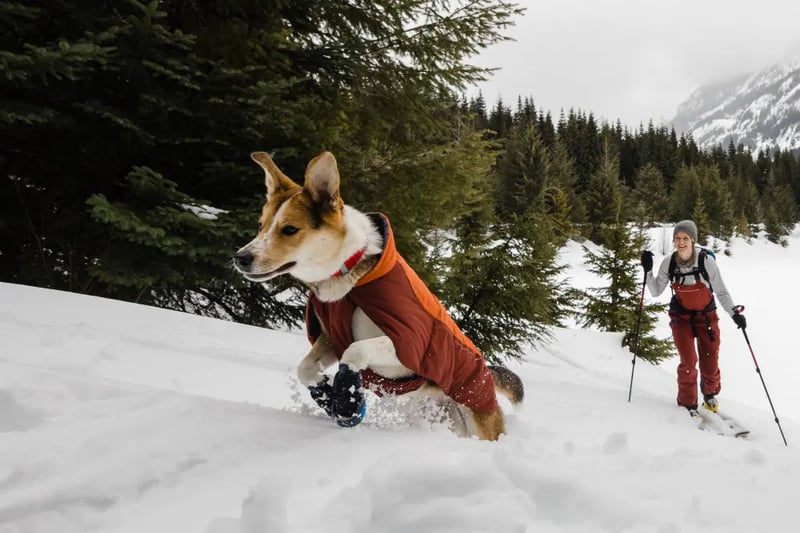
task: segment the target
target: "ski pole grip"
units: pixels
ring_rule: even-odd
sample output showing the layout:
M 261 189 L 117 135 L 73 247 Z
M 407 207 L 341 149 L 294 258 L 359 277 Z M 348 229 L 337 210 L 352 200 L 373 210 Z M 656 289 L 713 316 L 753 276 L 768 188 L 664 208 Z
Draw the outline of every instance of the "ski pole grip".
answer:
M 744 312 L 745 308 L 745 306 L 741 305 L 735 305 L 732 310 L 733 310 L 734 313 L 738 313 L 740 314 Z

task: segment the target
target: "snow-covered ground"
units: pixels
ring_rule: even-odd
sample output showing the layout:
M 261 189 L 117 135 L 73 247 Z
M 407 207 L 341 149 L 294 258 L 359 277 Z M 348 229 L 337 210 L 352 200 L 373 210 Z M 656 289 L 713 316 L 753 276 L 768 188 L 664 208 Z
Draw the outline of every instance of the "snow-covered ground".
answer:
M 800 471 L 800 399 L 795 329 L 800 289 L 795 272 L 800 261 L 800 233 L 794 233 L 788 249 L 758 241 L 734 241 L 732 257 L 717 253 L 721 271 L 736 302 L 746 305 L 750 338 L 790 446 L 784 447 L 743 336 L 728 319 L 722 318 L 722 407 L 753 431 L 747 441 L 697 431 L 684 410 L 675 406 L 675 360 L 657 366 L 637 362 L 631 403 L 627 402 L 632 354 L 619 346 L 620 335 L 572 328 L 557 329 L 552 344 L 528 351 L 525 363 L 510 365 L 525 380 L 525 404 L 509 415 L 508 432 L 496 444 L 455 437 L 444 427 L 413 417 L 414 407 L 401 400 L 369 398 L 367 420 L 359 427 L 341 430 L 314 407 L 294 379 L 294 366 L 308 348 L 302 333 L 277 332 L 126 303 L 0 283 L 0 532 L 52 532 L 211 533 L 560 532 L 713 533 L 791 531 L 797 528 L 794 505 Z M 583 268 L 582 248 L 573 242 L 563 252 L 573 285 L 585 287 L 596 282 Z M 653 250 L 662 255 L 664 231 L 654 231 Z M 668 336 L 665 318 L 659 331 Z

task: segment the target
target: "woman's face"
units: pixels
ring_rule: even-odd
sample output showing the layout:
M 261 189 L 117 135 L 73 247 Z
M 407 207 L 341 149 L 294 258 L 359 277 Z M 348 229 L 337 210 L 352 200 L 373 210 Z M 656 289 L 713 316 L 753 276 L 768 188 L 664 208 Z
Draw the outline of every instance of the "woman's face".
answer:
M 691 238 L 686 232 L 679 231 L 675 236 L 673 242 L 676 249 L 681 260 L 686 261 L 691 258 L 693 250 L 693 243 Z

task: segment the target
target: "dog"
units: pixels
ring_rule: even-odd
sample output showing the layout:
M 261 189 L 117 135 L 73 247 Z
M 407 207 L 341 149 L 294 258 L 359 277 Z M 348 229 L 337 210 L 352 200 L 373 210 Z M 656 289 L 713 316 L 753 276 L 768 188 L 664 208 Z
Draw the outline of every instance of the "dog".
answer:
M 515 405 L 523 401 L 524 389 L 519 376 L 504 367 L 488 366 L 483 356 L 396 250 L 389 220 L 380 213 L 364 213 L 344 203 L 340 195 L 340 175 L 333 153 L 323 152 L 308 163 L 303 187 L 286 177 L 266 152 L 254 152 L 250 157 L 265 171 L 267 195 L 260 215 L 258 235 L 234 254 L 233 265 L 248 280 L 261 283 L 288 273 L 310 288 L 306 314 L 306 327 L 311 349 L 298 365 L 297 376 L 319 406 L 342 427 L 356 426 L 365 417 L 365 388 L 378 395 L 409 394 L 428 396 L 445 404 L 450 419 L 463 425 L 460 433 L 486 440 L 497 440 L 505 430 L 504 418 L 496 397 L 499 392 Z M 332 381 L 324 371 L 338 363 L 338 369 Z

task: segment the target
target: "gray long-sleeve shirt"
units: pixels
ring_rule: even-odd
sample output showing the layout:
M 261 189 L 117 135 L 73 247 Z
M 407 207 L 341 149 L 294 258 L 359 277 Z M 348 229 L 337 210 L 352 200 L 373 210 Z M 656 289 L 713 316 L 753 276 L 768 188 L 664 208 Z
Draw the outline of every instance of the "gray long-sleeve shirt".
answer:
M 722 309 L 726 310 L 731 317 L 734 313 L 733 309 L 735 304 L 723 281 L 715 260 L 710 254 L 706 254 L 704 265 L 709 278 L 708 283 L 703 276 L 699 274 L 699 281 L 712 289 L 715 296 Z M 646 280 L 648 289 L 653 296 L 659 296 L 670 284 L 669 269 L 671 254 L 664 258 L 656 275 L 652 271 L 648 272 Z M 695 256 L 693 265 L 685 267 L 679 266 L 681 273 L 690 273 L 698 264 L 699 253 L 701 248 L 695 247 Z M 696 281 L 694 275 L 683 276 L 682 285 L 694 285 Z

